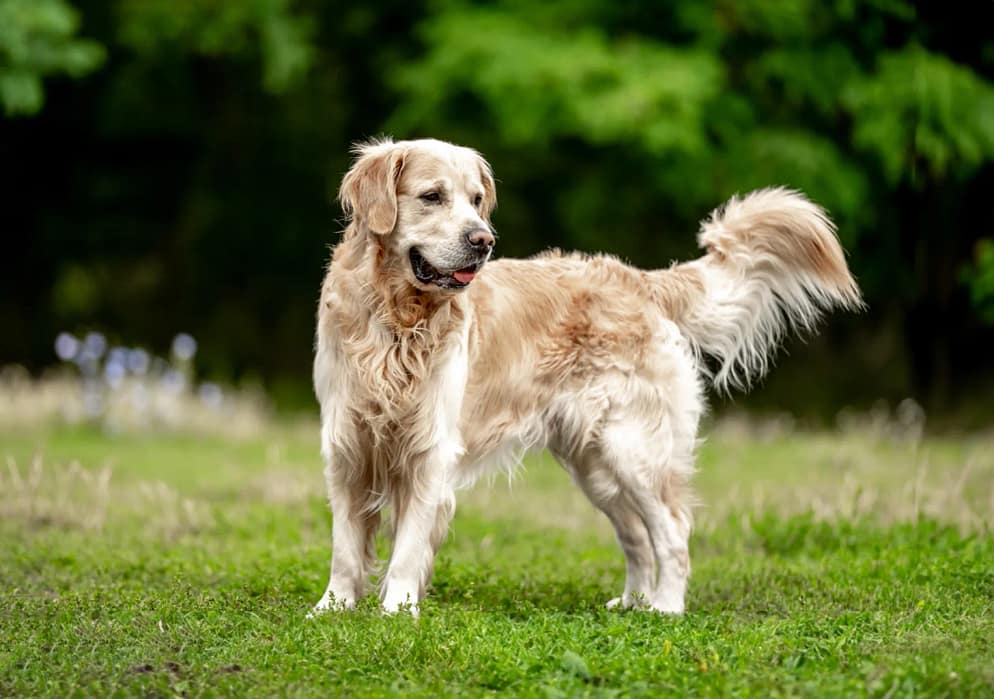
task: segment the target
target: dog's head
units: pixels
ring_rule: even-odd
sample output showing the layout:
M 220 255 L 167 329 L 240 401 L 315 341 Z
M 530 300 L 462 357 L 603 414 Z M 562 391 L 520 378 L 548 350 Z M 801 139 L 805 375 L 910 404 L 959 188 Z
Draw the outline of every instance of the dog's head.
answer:
M 375 237 L 384 253 L 383 264 L 404 274 L 412 286 L 430 291 L 462 289 L 467 286 L 490 257 L 495 241 L 490 215 L 496 204 L 495 185 L 489 164 L 474 150 L 435 140 L 395 141 L 369 141 L 356 147 L 356 160 L 343 180 L 338 197 L 357 234 Z

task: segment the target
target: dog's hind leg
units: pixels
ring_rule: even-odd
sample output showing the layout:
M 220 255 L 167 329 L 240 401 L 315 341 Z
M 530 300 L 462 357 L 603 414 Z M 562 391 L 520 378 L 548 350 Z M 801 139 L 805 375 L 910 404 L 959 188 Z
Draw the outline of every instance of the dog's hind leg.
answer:
M 628 397 L 627 402 L 615 401 L 600 421 L 594 448 L 617 483 L 620 496 L 638 516 L 648 536 L 656 564 L 655 586 L 649 595 L 647 607 L 663 612 L 682 613 L 690 568 L 688 545 L 692 520 L 687 483 L 694 470 L 694 451 L 701 404 L 698 398 L 696 377 L 689 373 L 681 378 L 680 372 L 671 372 L 664 391 L 647 382 L 629 382 L 619 394 Z
M 592 503 L 608 517 L 614 527 L 617 539 L 624 553 L 626 562 L 626 581 L 622 596 L 611 600 L 607 603 L 609 608 L 620 606 L 626 608 L 648 605 L 654 592 L 655 584 L 655 555 L 648 532 L 639 514 L 623 491 L 621 486 L 610 469 L 602 465 L 598 456 L 588 455 L 566 468 Z
M 673 428 L 669 420 L 664 419 L 657 428 L 637 437 L 630 430 L 630 424 L 619 433 L 612 434 L 610 430 L 605 430 L 604 438 L 608 441 L 605 451 L 613 456 L 613 463 L 624 493 L 648 534 L 657 567 L 655 587 L 649 596 L 647 606 L 661 612 L 682 613 L 690 568 L 688 543 L 692 524 L 692 519 L 686 482 L 693 471 L 693 441 L 689 433 Z M 623 443 L 616 439 L 623 436 Z
M 675 508 L 656 493 L 645 489 L 636 496 L 637 507 L 651 539 L 658 568 L 656 587 L 649 600 L 649 606 L 656 611 L 679 614 L 683 613 L 685 606 L 685 598 L 690 569 L 688 542 L 690 531 L 690 518 L 679 508 Z
M 691 470 L 691 454 L 661 449 L 662 454 L 656 456 L 653 444 L 658 435 L 647 434 L 636 439 L 633 434 L 626 434 L 626 449 L 614 444 L 605 449 L 604 465 L 614 472 L 616 496 L 608 501 L 614 509 L 610 511 L 595 501 L 611 517 L 631 568 L 648 562 L 651 572 L 640 572 L 636 579 L 644 584 L 635 589 L 643 594 L 640 599 L 624 606 L 638 606 L 670 613 L 682 613 L 690 569 L 688 543 L 691 527 L 691 514 L 686 498 L 684 480 Z M 626 593 L 631 600 L 630 585 L 626 584 Z M 651 459 L 654 455 L 659 459 L 657 467 Z M 622 516 L 621 527 L 617 520 Z

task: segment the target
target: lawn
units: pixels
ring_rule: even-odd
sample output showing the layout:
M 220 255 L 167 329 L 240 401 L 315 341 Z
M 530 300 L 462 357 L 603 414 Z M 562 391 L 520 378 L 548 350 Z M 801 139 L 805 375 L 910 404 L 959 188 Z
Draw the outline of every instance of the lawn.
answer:
M 723 423 L 700 449 L 698 526 L 691 544 L 693 569 L 686 616 L 675 618 L 602 607 L 623 585 L 623 564 L 606 521 L 591 508 L 549 457 L 531 457 L 509 487 L 503 478 L 464 494 L 421 618 L 383 617 L 371 598 L 353 614 L 304 617 L 325 588 L 331 528 L 313 426 L 274 426 L 248 438 L 103 433 L 77 428 L 27 429 L 0 434 L 0 576 L 0 696 L 79 695 L 475 696 L 499 693 L 530 696 L 790 695 L 991 696 L 994 692 L 994 437 L 929 438 L 866 419 L 843 431 L 804 433 L 783 425 Z

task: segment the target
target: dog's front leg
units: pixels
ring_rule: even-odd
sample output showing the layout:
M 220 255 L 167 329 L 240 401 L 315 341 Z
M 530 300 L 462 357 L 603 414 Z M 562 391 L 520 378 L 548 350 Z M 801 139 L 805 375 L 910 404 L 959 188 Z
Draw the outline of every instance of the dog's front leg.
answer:
M 393 613 L 407 608 L 415 617 L 419 612 L 418 605 L 422 600 L 433 566 L 435 553 L 447 530 L 454 503 L 452 491 L 447 485 L 444 469 L 428 476 L 419 491 L 408 491 L 394 501 L 395 517 L 395 542 L 384 583 L 382 604 L 385 612 Z
M 364 592 L 366 575 L 371 561 L 375 556 L 375 536 L 380 513 L 367 511 L 364 507 L 365 501 L 356 490 L 354 484 L 349 483 L 330 461 L 326 471 L 329 499 L 333 515 L 332 554 L 330 578 L 326 591 L 315 607 L 315 613 L 331 609 L 345 610 L 354 608 L 356 601 Z

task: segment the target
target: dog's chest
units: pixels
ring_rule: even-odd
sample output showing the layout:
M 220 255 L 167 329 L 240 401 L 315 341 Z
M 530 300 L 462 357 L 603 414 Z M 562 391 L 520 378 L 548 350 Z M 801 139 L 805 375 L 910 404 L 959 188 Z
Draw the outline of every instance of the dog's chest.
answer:
M 452 405 L 454 384 L 460 384 L 458 400 L 461 400 L 462 386 L 465 382 L 465 370 L 458 370 L 466 361 L 464 343 L 458 342 L 459 337 L 450 337 L 443 343 L 421 334 L 412 333 L 399 337 L 379 337 L 375 342 L 356 341 L 349 339 L 339 340 L 337 355 L 340 365 L 338 373 L 347 375 L 346 389 L 339 398 L 347 403 L 358 421 L 377 426 L 378 431 L 402 432 L 410 427 L 434 425 L 440 415 L 459 408 Z
M 457 423 L 466 385 L 469 325 L 464 313 L 451 311 L 431 317 L 430 322 L 400 331 L 383 321 L 383 317 L 368 310 L 356 312 L 357 307 L 333 298 L 321 312 L 315 370 L 315 383 L 332 448 L 338 447 L 354 461 L 363 461 L 376 470 L 380 468 L 408 470 L 414 465 L 400 462 L 421 461 L 434 453 L 450 461 L 463 451 Z

